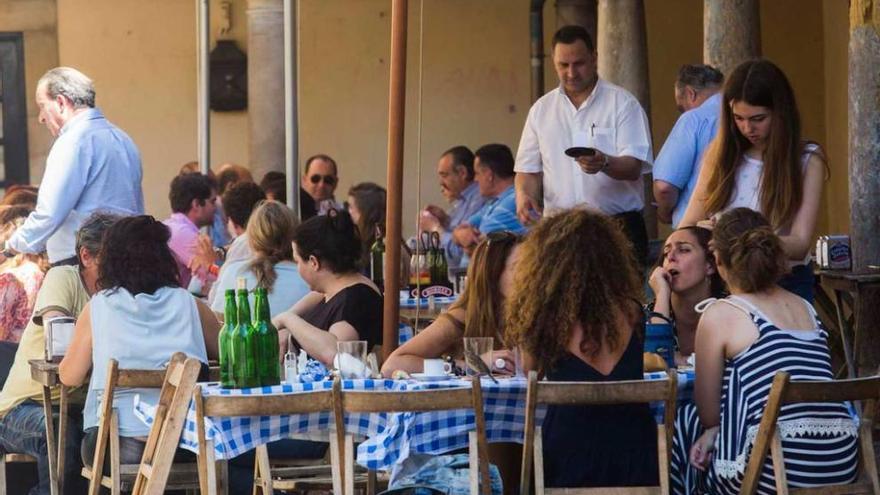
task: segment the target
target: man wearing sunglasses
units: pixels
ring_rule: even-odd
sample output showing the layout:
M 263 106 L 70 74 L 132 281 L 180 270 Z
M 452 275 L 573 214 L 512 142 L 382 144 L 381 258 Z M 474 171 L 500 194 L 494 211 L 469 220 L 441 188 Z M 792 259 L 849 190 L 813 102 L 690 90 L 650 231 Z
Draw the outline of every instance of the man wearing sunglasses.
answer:
M 341 209 L 343 206 L 335 201 L 334 194 L 338 181 L 338 174 L 337 165 L 334 159 L 327 155 L 323 154 L 317 154 L 307 159 L 304 174 L 302 181 L 303 188 L 313 200 L 319 215 L 325 214 L 330 208 Z

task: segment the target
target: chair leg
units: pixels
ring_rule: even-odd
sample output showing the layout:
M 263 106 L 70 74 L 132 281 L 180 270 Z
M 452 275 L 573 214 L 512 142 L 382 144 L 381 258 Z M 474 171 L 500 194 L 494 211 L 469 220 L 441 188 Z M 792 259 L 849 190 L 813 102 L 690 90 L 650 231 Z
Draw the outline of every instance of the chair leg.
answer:
M 256 495 L 258 487 L 263 495 L 273 495 L 271 467 L 267 447 L 265 444 L 257 447 L 255 458 L 255 474 L 254 495 Z
M 7 494 L 6 469 L 5 453 L 0 453 L 0 491 L 3 495 Z
M 533 457 L 534 461 L 534 465 L 533 469 L 534 473 L 534 477 L 535 495 L 544 495 L 544 489 L 543 450 L 542 427 L 536 426 L 535 428 L 534 441 L 534 452 Z

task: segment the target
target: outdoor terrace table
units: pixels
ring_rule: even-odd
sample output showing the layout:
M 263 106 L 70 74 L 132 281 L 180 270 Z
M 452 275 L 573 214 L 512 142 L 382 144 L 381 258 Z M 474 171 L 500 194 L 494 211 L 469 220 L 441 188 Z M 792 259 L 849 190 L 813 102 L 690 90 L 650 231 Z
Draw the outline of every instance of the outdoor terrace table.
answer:
M 65 459 L 64 458 L 68 413 L 67 387 L 61 384 L 58 374 L 58 363 L 39 359 L 29 360 L 32 379 L 43 386 L 43 401 L 46 429 L 48 468 L 50 480 L 50 490 L 52 495 L 58 495 L 63 493 L 63 476 Z M 60 385 L 58 433 L 56 436 L 54 426 L 51 396 L 51 388 Z
M 468 447 L 467 432 L 474 428 L 473 412 L 465 410 L 431 412 L 378 414 L 346 414 L 346 430 L 366 439 L 357 448 L 357 463 L 372 470 L 388 470 L 412 454 L 440 454 Z M 314 433 L 323 434 L 324 441 L 332 423 L 332 413 L 252 417 L 206 417 L 206 438 L 213 440 L 215 457 L 219 460 L 230 459 L 266 443 L 293 436 L 315 439 Z M 525 417 L 526 380 L 522 378 L 500 378 L 497 384 L 484 377 L 482 382 L 488 441 L 522 443 Z M 342 380 L 343 390 L 419 390 L 470 386 L 470 381 L 455 379 L 433 382 L 406 380 Z M 299 383 L 257 388 L 224 390 L 215 384 L 202 385 L 205 395 L 261 395 L 284 394 L 331 388 L 333 383 L 329 380 L 307 384 Z M 199 451 L 195 426 L 195 410 L 191 404 L 181 439 L 181 447 L 194 452 Z M 678 372 L 680 399 L 690 398 L 694 376 L 693 370 Z M 135 400 L 136 414 L 149 425 L 152 421 L 154 406 Z M 646 373 L 646 379 L 664 379 L 666 372 Z M 656 405 L 651 407 L 656 416 L 662 416 L 662 406 Z
M 873 374 L 876 370 L 877 362 L 869 363 L 867 370 L 856 368 L 860 363 L 858 353 L 865 352 L 869 341 L 874 335 L 859 331 L 859 324 L 860 312 L 868 310 L 877 310 L 873 308 L 866 308 L 861 305 L 866 292 L 880 290 L 880 272 L 861 274 L 837 270 L 819 270 L 818 274 L 822 283 L 834 291 L 835 299 L 835 309 L 849 378 L 853 378 L 861 373 Z M 849 307 L 849 316 L 845 315 Z

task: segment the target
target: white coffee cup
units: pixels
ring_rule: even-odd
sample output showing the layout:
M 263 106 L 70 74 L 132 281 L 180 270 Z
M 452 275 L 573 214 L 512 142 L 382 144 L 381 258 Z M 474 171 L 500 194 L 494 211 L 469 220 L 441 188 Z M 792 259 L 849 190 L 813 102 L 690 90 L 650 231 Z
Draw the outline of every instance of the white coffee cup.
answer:
M 425 376 L 433 376 L 448 375 L 452 369 L 451 363 L 447 362 L 442 359 L 425 359 L 423 369 Z

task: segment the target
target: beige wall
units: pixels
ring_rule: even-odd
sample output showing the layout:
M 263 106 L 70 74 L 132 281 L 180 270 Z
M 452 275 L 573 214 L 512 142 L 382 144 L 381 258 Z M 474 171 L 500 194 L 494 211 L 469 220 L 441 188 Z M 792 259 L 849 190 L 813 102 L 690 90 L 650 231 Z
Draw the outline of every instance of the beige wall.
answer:
M 58 64 L 58 42 L 56 32 L 56 0 L 0 0 L 0 31 L 23 32 L 24 51 L 29 159 L 31 181 L 37 182 L 42 175 L 48 150 L 51 143 L 51 135 L 38 121 L 38 109 L 33 98 L 35 85 L 44 72 Z
M 169 209 L 167 195 L 169 182 L 183 163 L 197 158 L 195 1 L 153 0 L 147 2 L 128 0 L 58 0 L 58 36 L 61 63 L 78 68 L 95 79 L 98 105 L 110 120 L 127 132 L 141 149 L 144 171 L 144 188 L 147 211 L 159 217 L 167 216 Z M 247 162 L 247 118 L 245 112 L 225 113 L 212 112 L 212 155 L 214 164 L 224 161 Z M 242 42 L 247 33 L 243 2 L 235 2 L 233 38 Z M 217 15 L 219 2 L 213 1 L 213 14 Z
M 97 80 L 98 103 L 110 119 L 131 134 L 143 152 L 147 209 L 160 217 L 167 214 L 167 186 L 180 164 L 196 158 L 195 2 L 179 0 L 58 0 L 56 56 L 54 1 L 0 0 L 0 25 L 25 26 L 29 95 L 40 73 L 57 62 L 78 67 Z M 515 150 L 529 103 L 528 0 L 425 0 L 425 15 L 420 17 L 419 2 L 410 2 L 404 197 L 404 232 L 412 232 L 419 204 L 442 202 L 433 173 L 437 155 L 452 145 L 465 144 L 473 148 L 489 142 L 502 142 Z M 350 185 L 366 180 L 385 183 L 390 32 L 390 0 L 301 0 L 300 156 L 326 151 L 339 161 L 341 177 L 337 198 L 343 200 Z M 790 75 L 804 120 L 804 135 L 827 145 L 832 173 L 826 187 L 827 196 L 819 230 L 845 230 L 847 222 L 846 171 L 846 88 L 846 3 L 835 0 L 777 0 L 761 2 L 763 51 Z M 702 0 L 645 0 L 654 147 L 657 153 L 677 116 L 670 89 L 679 65 L 700 61 L 702 49 Z M 247 112 L 213 113 L 212 152 L 214 166 L 226 160 L 247 164 Z M 38 181 L 49 142 L 47 133 L 31 122 L 32 176 Z M 246 0 L 233 0 L 233 28 L 230 35 L 247 51 Z M 556 22 L 553 0 L 545 3 L 545 40 L 547 53 Z M 546 90 L 557 84 L 548 56 L 545 74 Z M 212 35 L 216 35 L 219 0 L 212 0 Z M 17 17 L 5 15 L 14 5 Z

